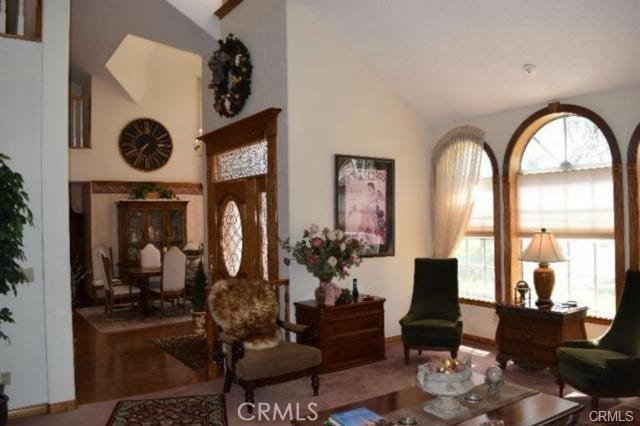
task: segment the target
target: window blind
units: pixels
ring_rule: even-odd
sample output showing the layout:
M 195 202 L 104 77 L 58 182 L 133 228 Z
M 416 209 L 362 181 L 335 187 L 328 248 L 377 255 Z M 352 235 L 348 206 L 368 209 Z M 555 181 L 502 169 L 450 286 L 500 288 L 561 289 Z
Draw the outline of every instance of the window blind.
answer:
M 492 176 L 480 178 L 474 192 L 474 202 L 466 233 L 468 235 L 479 235 L 483 236 L 494 235 L 493 202 L 493 185 Z
M 518 179 L 518 233 L 521 237 L 530 235 L 544 227 L 559 237 L 572 238 L 613 238 L 614 227 L 613 184 L 612 171 L 610 167 L 545 173 L 519 174 Z

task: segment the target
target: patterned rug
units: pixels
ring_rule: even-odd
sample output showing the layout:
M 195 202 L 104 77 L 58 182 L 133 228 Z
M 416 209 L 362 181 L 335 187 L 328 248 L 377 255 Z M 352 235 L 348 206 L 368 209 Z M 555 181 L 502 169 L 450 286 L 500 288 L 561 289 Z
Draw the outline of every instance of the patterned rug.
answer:
M 103 306 L 97 306 L 78 308 L 75 311 L 90 323 L 98 332 L 107 334 L 124 332 L 191 321 L 192 318 L 188 304 L 186 314 L 182 307 L 176 306 L 165 305 L 164 314 L 159 310 L 143 317 L 138 310 L 123 309 L 113 311 L 111 317 L 106 317 Z
M 118 401 L 107 425 L 112 426 L 124 426 L 155 425 L 169 426 L 180 425 L 209 426 L 226 426 L 227 422 L 224 395 L 219 394 L 205 395 L 182 397 Z
M 206 336 L 199 336 L 195 334 L 176 336 L 163 338 L 153 339 L 152 342 L 159 347 L 192 369 L 197 371 L 206 369 L 208 358 Z

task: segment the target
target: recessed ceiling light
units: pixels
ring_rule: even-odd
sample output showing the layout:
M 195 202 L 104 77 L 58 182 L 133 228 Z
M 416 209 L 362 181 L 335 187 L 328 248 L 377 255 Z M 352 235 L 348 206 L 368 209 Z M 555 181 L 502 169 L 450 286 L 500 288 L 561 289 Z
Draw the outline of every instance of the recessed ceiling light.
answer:
M 534 74 L 536 71 L 536 66 L 533 64 L 527 63 L 522 66 L 522 69 L 528 74 Z

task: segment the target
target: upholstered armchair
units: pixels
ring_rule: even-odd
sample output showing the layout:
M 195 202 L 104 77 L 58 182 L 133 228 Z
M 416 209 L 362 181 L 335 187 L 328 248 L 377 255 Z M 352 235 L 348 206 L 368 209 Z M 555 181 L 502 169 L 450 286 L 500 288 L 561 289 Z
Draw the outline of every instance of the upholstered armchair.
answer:
M 592 410 L 597 410 L 599 397 L 620 397 L 640 395 L 640 270 L 629 270 L 626 274 L 624 290 L 616 315 L 610 327 L 604 335 L 593 341 L 564 341 L 557 350 L 559 377 L 559 393 L 562 398 L 565 383 L 569 384 L 580 391 L 590 395 Z
M 228 393 L 234 381 L 244 388 L 246 402 L 253 404 L 255 388 L 307 376 L 311 378 L 313 395 L 319 395 L 319 379 L 318 375 L 322 362 L 321 350 L 303 343 L 312 343 L 315 338 L 314 331 L 311 327 L 294 324 L 278 319 L 279 310 L 277 293 L 272 283 L 257 279 L 226 279 L 217 281 L 212 287 L 208 299 L 209 311 L 219 330 L 215 339 L 214 355 L 219 366 L 224 366 L 225 375 L 224 392 Z M 283 341 L 281 328 L 298 336 L 298 343 Z M 278 281 L 288 285 L 288 280 Z
M 458 298 L 458 283 L 457 276 L 458 266 L 457 259 L 437 259 L 419 258 L 415 260 L 413 293 L 409 312 L 400 320 L 402 339 L 404 347 L 404 355 L 405 365 L 409 364 L 409 349 L 427 350 L 443 350 L 450 351 L 451 356 L 455 358 L 462 339 L 462 324 L 460 308 Z

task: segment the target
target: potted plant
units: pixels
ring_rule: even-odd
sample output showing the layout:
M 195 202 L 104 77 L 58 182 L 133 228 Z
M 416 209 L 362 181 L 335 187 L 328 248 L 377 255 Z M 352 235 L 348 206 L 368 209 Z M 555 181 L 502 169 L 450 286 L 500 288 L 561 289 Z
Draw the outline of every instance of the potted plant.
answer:
M 350 238 L 340 229 L 331 230 L 327 227 L 320 231 L 318 225 L 313 224 L 303 231 L 303 238 L 292 246 L 289 238 L 280 242 L 282 247 L 300 264 L 306 266 L 307 271 L 319 280 L 319 286 L 315 292 L 316 299 L 319 304 L 334 305 L 342 293 L 342 289 L 331 281 L 335 278 L 346 278 L 349 274 L 348 270 L 361 264 L 362 260 L 358 254 L 363 245 L 362 241 Z
M 201 260 L 195 274 L 194 283 L 191 294 L 192 314 L 195 334 L 203 337 L 206 333 L 206 321 L 205 298 L 205 289 L 207 282 L 207 278 L 202 261 Z
M 174 192 L 164 185 L 153 182 L 134 182 L 131 187 L 130 199 L 171 199 L 176 198 Z
M 10 158 L 0 152 L 0 294 L 5 295 L 10 291 L 17 296 L 17 285 L 28 281 L 27 277 L 19 263 L 26 260 L 23 249 L 23 236 L 25 224 L 33 225 L 33 217 L 28 205 L 28 196 L 23 187 L 23 179 L 21 175 L 7 166 L 6 162 Z M 0 384 L 0 425 L 5 426 L 7 419 L 9 398 L 4 393 L 4 384 Z M 6 307 L 1 307 L 0 312 L 0 323 L 13 323 L 12 312 Z M 0 329 L 0 340 L 9 341 L 9 337 Z

